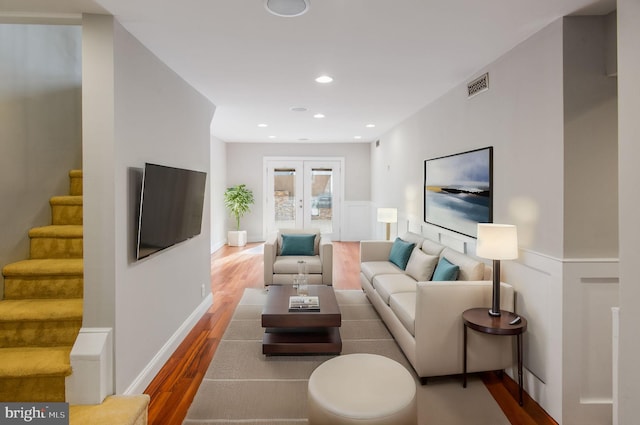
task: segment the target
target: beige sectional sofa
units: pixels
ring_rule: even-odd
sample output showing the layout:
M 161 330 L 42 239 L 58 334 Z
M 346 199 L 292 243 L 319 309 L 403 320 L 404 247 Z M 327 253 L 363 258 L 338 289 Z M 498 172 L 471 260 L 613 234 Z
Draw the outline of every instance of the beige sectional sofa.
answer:
M 404 270 L 389 261 L 394 241 L 361 241 L 361 286 L 420 378 L 425 382 L 427 377 L 458 374 L 463 373 L 463 323 L 460 315 L 467 309 L 477 307 L 490 307 L 492 300 L 491 268 L 480 261 L 413 233 L 408 233 L 400 238 L 415 245 Z M 473 372 L 504 369 L 513 364 L 512 338 L 483 334 L 469 329 L 468 336 L 468 372 Z M 430 281 L 433 272 L 442 257 L 460 268 L 456 281 Z M 501 283 L 501 309 L 514 311 L 514 291 L 512 285 Z

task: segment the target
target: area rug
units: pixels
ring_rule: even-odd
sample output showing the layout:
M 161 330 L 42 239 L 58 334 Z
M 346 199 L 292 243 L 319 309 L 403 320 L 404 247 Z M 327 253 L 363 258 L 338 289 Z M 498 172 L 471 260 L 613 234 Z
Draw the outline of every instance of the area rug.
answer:
M 260 320 L 261 311 L 266 299 L 266 291 L 261 289 L 246 289 L 187 414 L 184 425 L 226 424 L 287 425 L 307 424 L 307 380 L 315 368 L 333 356 L 263 356 L 261 346 L 263 331 Z M 409 370 L 416 380 L 418 403 L 418 423 L 441 425 L 507 425 L 509 422 L 480 379 L 470 375 L 467 388 L 463 390 L 460 377 L 431 379 L 427 385 L 420 385 L 415 373 L 363 292 L 356 290 L 337 290 L 336 296 L 341 309 L 343 321 L 340 332 L 343 340 L 343 354 L 358 353 L 369 353 L 383 355 L 399 362 Z

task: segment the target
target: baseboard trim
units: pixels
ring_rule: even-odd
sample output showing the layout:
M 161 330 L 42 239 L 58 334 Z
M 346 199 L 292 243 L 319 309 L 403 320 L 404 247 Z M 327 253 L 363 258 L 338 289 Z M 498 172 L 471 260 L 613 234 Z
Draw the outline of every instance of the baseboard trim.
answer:
M 169 339 L 141 372 L 123 393 L 125 395 L 129 395 L 142 394 L 146 388 L 151 382 L 167 361 L 204 314 L 208 311 L 212 304 L 213 300 L 213 296 L 210 292 L 205 298 Z

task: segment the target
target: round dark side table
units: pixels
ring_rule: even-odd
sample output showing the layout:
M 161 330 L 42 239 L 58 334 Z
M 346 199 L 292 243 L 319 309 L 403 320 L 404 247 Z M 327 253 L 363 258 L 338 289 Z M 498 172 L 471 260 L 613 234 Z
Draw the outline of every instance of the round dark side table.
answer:
M 469 328 L 482 333 L 494 335 L 515 335 L 517 339 L 517 353 L 518 373 L 519 395 L 519 404 L 523 406 L 523 397 L 522 374 L 523 363 L 522 334 L 527 330 L 527 320 L 523 317 L 512 312 L 501 310 L 501 316 L 493 316 L 489 315 L 488 308 L 473 308 L 463 312 L 462 317 L 464 325 L 463 386 L 466 389 L 467 381 L 467 329 Z

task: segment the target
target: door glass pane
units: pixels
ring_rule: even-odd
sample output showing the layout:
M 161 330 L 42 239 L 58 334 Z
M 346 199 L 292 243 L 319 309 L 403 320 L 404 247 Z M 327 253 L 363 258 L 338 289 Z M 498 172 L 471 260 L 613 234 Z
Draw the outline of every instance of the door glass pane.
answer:
M 311 171 L 311 219 L 313 227 L 320 229 L 322 233 L 332 233 L 333 201 L 333 173 L 332 169 L 314 168 Z
M 275 222 L 276 228 L 294 228 L 296 215 L 295 204 L 295 181 L 296 169 L 274 169 L 274 188 Z

